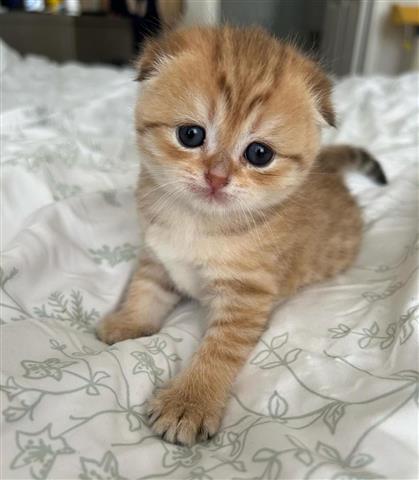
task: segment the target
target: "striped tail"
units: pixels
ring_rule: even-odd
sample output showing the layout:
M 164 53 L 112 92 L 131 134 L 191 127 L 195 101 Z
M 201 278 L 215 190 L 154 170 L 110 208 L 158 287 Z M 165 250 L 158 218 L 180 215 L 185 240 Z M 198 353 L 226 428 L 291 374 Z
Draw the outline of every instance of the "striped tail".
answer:
M 363 173 L 377 183 L 381 185 L 386 185 L 388 182 L 385 174 L 379 163 L 369 152 L 362 148 L 354 147 L 347 145 L 334 145 L 323 148 L 320 152 L 317 161 L 317 163 L 321 170 L 329 172 L 338 172 L 344 169 L 355 169 Z

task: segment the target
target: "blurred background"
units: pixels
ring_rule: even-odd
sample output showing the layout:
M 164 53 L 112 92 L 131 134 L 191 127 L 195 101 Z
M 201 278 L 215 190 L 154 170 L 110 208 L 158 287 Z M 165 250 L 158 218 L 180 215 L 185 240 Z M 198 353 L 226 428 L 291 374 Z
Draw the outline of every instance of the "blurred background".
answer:
M 10 46 L 22 54 L 35 54 L 45 56 L 57 62 L 76 61 L 87 63 L 109 63 L 123 66 L 131 61 L 146 36 L 158 34 L 165 26 L 169 28 L 180 25 L 230 23 L 241 25 L 262 25 L 280 38 L 290 40 L 320 59 L 326 68 L 337 76 L 382 74 L 393 75 L 409 70 L 418 69 L 419 5 L 416 0 L 393 1 L 388 0 L 39 0 L 1 0 L 0 27 L 0 37 Z

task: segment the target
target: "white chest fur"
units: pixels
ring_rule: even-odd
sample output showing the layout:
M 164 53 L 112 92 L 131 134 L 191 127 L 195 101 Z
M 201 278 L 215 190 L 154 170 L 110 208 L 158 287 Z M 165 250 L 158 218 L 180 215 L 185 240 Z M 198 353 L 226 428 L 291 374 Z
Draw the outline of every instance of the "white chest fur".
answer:
M 178 289 L 194 299 L 201 299 L 205 286 L 205 280 L 200 262 L 195 261 L 200 256 L 197 247 L 200 243 L 196 233 L 185 225 L 170 229 L 159 225 L 150 225 L 145 234 L 145 242 L 165 267 Z

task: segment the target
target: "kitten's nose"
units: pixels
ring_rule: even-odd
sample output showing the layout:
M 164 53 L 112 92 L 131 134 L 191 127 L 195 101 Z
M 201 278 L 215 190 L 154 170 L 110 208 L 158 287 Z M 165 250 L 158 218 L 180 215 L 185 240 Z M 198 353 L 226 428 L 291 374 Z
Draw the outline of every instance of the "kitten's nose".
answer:
M 210 171 L 208 171 L 205 175 L 205 177 L 206 181 L 211 188 L 213 192 L 215 192 L 219 190 L 228 184 L 229 180 L 228 176 L 224 176 L 216 175 Z

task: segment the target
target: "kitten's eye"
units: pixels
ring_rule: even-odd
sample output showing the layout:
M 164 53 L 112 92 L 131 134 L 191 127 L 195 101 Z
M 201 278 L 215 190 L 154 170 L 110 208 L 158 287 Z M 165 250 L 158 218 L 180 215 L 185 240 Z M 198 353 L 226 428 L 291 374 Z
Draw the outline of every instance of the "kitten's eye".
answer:
M 188 148 L 196 148 L 200 146 L 204 143 L 205 137 L 205 129 L 199 126 L 195 125 L 186 125 L 178 127 L 177 132 L 178 139 L 180 143 L 184 146 Z
M 251 164 L 255 166 L 262 167 L 268 165 L 274 157 L 274 153 L 272 149 L 266 145 L 262 143 L 256 142 L 252 142 L 254 143 L 249 144 L 245 151 L 244 155 L 247 161 Z

